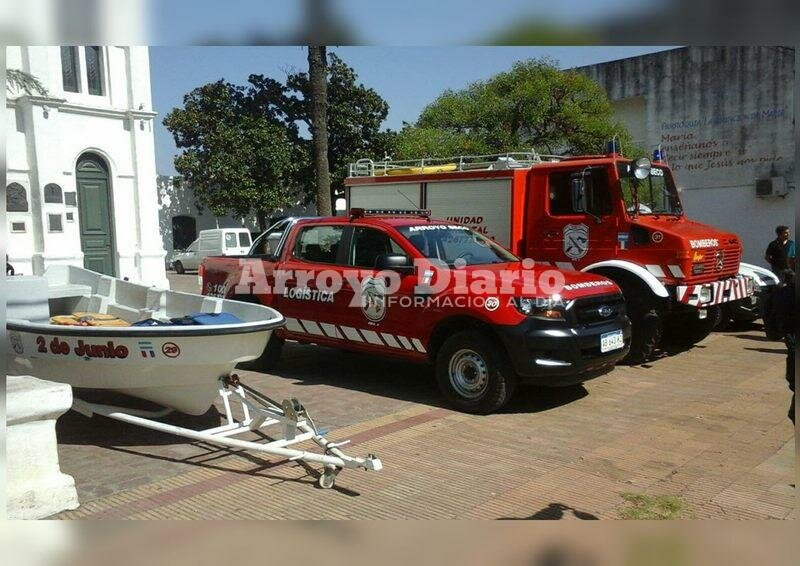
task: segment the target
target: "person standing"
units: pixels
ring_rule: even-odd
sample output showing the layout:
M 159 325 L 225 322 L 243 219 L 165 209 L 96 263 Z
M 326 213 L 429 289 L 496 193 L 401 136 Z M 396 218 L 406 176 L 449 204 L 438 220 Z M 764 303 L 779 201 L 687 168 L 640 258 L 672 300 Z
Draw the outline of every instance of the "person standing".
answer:
M 769 325 L 773 331 L 776 338 L 779 333 L 785 342 L 787 349 L 786 369 L 785 376 L 792 394 L 788 416 L 793 424 L 795 420 L 795 367 L 796 333 L 796 306 L 794 272 L 790 270 L 784 270 L 779 274 L 782 281 L 780 286 L 772 292 L 769 311 L 765 313 L 765 325 Z
M 779 274 L 787 269 L 795 271 L 795 259 L 796 255 L 795 242 L 790 239 L 790 231 L 788 226 L 780 225 L 775 228 L 776 239 L 770 242 L 765 253 L 765 259 L 770 265 L 773 273 Z

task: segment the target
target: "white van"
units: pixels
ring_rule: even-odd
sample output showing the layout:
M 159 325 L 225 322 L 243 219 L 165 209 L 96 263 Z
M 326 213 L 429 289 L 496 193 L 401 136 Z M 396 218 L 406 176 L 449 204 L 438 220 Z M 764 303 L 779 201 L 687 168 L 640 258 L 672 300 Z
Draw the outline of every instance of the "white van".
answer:
M 207 256 L 244 255 L 248 253 L 252 243 L 250 231 L 245 228 L 226 228 L 222 229 L 210 229 L 201 231 L 198 239 L 189 246 L 186 251 L 176 255 L 173 260 L 173 267 L 178 274 L 183 273 L 187 270 L 197 270 L 203 258 Z

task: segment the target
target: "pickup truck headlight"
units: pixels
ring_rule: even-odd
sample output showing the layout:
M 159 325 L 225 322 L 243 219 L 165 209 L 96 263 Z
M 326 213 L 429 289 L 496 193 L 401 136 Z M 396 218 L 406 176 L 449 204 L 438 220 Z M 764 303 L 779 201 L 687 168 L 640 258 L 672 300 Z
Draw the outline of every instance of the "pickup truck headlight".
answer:
M 515 298 L 514 303 L 518 311 L 525 316 L 546 320 L 565 320 L 563 307 L 551 304 L 554 302 L 547 300 L 533 298 Z

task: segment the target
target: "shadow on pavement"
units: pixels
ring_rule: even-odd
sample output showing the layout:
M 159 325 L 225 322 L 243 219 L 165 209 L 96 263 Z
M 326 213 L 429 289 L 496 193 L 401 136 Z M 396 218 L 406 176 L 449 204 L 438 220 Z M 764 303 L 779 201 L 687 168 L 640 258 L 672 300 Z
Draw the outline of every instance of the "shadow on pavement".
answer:
M 347 352 L 320 346 L 309 346 L 287 343 L 282 357 L 276 369 L 271 371 L 274 375 L 295 380 L 300 385 L 326 385 L 399 400 L 441 408 L 452 409 L 444 400 L 437 387 L 432 366 L 367 354 Z M 540 387 L 521 384 L 513 400 L 498 413 L 533 413 L 551 409 L 584 397 L 589 393 L 581 385 L 569 387 Z
M 516 518 L 512 517 L 504 517 L 499 520 L 559 520 L 564 518 L 566 512 L 570 512 L 575 518 L 583 520 L 599 520 L 599 518 L 595 515 L 561 503 L 550 503 L 548 506 L 527 517 Z

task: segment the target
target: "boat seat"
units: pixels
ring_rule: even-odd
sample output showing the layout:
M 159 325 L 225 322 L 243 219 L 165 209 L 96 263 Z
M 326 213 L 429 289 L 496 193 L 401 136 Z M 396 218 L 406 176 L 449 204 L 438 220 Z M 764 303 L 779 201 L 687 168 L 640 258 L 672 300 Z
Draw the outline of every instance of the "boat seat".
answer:
M 48 299 L 49 293 L 47 281 L 44 277 L 32 276 L 8 276 L 5 281 L 6 299 L 6 319 L 18 319 L 41 323 L 49 323 L 50 311 Z
M 77 297 L 92 294 L 92 287 L 88 285 L 76 284 L 65 284 L 63 285 L 54 285 L 49 287 L 49 293 L 48 291 L 49 298 L 54 298 Z

